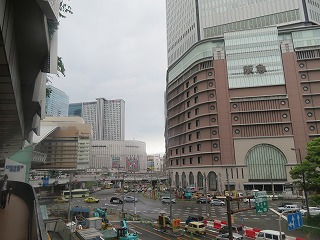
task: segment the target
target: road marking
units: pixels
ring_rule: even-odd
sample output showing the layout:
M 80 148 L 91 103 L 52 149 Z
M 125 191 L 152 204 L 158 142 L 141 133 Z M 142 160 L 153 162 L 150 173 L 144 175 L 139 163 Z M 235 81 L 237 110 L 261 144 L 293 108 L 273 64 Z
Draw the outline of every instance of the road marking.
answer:
M 170 239 L 165 237 L 153 232 L 138 226 L 131 223 L 131 225 L 132 225 L 137 228 L 150 233 L 160 237 L 167 240 L 171 240 Z
M 271 211 L 275 213 L 276 213 L 279 217 L 281 213 L 280 213 L 272 208 L 269 208 Z M 282 214 L 282 218 L 286 220 L 287 220 L 287 217 Z

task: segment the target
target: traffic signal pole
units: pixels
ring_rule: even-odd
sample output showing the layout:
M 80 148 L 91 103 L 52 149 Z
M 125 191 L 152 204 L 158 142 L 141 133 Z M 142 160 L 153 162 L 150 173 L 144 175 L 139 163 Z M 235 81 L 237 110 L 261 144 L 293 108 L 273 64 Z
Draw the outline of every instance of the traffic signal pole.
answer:
M 231 207 L 231 202 L 232 200 L 230 196 L 226 196 L 227 206 L 227 210 L 228 224 L 229 240 L 233 240 L 232 224 L 232 218 L 231 216 L 232 212 Z
M 254 197 L 255 196 L 251 196 L 239 197 L 233 198 L 229 196 L 226 196 L 227 206 L 228 227 L 229 236 L 229 240 L 233 240 L 232 222 L 232 215 L 235 213 L 252 210 L 256 209 L 254 208 L 256 207 L 251 207 L 251 204 L 250 199 L 253 199 Z M 239 199 L 240 200 L 242 199 L 249 199 L 249 208 L 246 208 L 240 209 Z M 238 209 L 234 210 L 231 209 L 231 201 L 234 201 L 235 199 L 238 203 Z

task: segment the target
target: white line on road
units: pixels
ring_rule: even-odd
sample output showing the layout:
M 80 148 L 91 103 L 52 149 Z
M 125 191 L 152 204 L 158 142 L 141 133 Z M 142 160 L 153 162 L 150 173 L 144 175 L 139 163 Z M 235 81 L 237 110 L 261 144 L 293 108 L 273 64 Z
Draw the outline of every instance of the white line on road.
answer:
M 272 208 L 269 208 L 271 211 L 275 213 L 276 213 L 279 217 L 281 213 L 280 213 Z M 282 218 L 286 220 L 287 220 L 287 217 L 282 214 Z

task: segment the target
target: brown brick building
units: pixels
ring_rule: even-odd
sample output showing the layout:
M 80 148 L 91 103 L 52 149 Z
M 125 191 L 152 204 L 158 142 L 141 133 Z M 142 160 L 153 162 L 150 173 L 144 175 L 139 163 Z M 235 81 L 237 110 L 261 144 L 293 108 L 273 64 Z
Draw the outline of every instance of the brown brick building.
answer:
M 168 165 L 173 174 L 173 186 L 184 188 L 190 184 L 202 188 L 206 179 L 208 191 L 223 191 L 229 188 L 237 190 L 256 189 L 271 191 L 273 184 L 275 191 L 284 191 L 292 182 L 289 171 L 306 155 L 306 143 L 320 134 L 320 28 L 316 26 L 282 29 L 271 27 L 226 33 L 221 37 L 212 38 L 200 41 L 192 46 L 181 58 L 169 67 L 167 74 L 166 105 L 166 151 Z

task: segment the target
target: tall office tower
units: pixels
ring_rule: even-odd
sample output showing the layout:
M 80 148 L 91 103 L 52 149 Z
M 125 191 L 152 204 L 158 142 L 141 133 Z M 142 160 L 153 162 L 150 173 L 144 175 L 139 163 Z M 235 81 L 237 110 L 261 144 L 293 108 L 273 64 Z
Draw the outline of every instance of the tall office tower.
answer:
M 121 99 L 113 100 L 107 100 L 103 98 L 97 98 L 97 101 L 80 103 L 73 103 L 69 105 L 69 116 L 80 116 L 84 119 L 86 123 L 93 125 L 93 140 L 124 140 L 125 136 L 125 101 Z
M 167 164 L 173 174 L 173 184 L 178 188 L 193 185 L 203 189 L 205 182 L 208 191 L 241 190 L 257 189 L 270 191 L 281 191 L 292 188 L 290 170 L 305 157 L 307 142 L 320 135 L 320 127 L 318 123 L 320 119 L 320 64 L 319 60 L 320 54 L 320 11 L 318 2 L 299 0 L 261 0 L 257 1 L 247 0 L 219 0 L 185 1 L 167 0 L 168 66 L 166 84 L 166 127 L 165 131 Z M 194 29 L 188 29 L 183 23 L 188 21 Z
M 61 90 L 49 84 L 46 88 L 50 90 L 50 95 L 46 97 L 46 116 L 68 116 L 69 102 L 69 98 L 67 94 Z
M 173 63 L 187 51 L 189 50 L 191 46 L 200 40 L 207 38 L 218 36 L 222 36 L 225 32 L 229 32 L 260 28 L 270 26 L 277 26 L 281 27 L 288 26 L 297 26 L 303 24 L 320 24 L 320 19 L 319 4 L 317 1 L 295 0 L 236 0 L 187 0 L 183 1 L 167 0 L 167 40 L 168 66 Z

